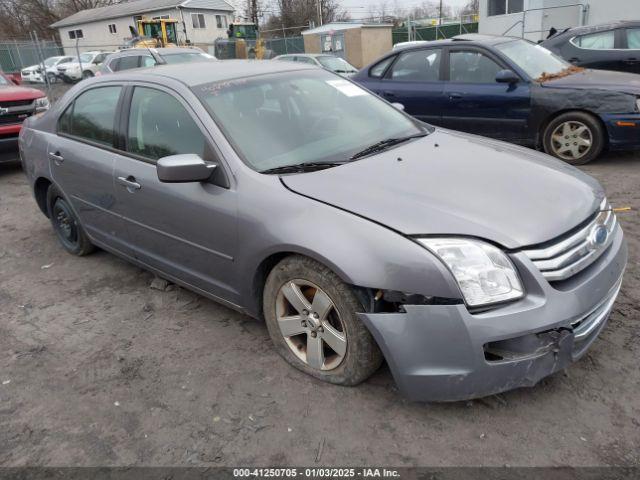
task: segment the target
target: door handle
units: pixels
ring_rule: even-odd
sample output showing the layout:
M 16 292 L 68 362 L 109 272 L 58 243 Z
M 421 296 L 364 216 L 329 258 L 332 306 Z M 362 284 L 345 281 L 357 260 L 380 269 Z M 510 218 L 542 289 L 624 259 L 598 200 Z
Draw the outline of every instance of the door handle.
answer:
M 573 64 L 579 63 L 580 59 L 576 57 L 573 57 L 569 59 L 569 62 Z
M 449 95 L 449 99 L 452 100 L 461 100 L 463 97 L 464 96 L 460 93 L 450 93 Z
M 135 177 L 131 176 L 125 177 L 117 177 L 117 180 L 119 184 L 127 188 L 129 191 L 141 189 L 141 185 L 137 182 L 136 181 Z
M 55 152 L 49 152 L 48 154 L 50 159 L 52 159 L 56 165 L 61 165 L 64 161 L 64 157 L 60 154 L 59 150 Z
M 625 62 L 628 64 L 633 64 L 638 63 L 639 60 L 637 58 L 631 57 L 633 58 L 627 58 Z
M 388 91 L 383 91 L 383 96 L 388 97 L 394 97 L 396 96 L 395 93 Z

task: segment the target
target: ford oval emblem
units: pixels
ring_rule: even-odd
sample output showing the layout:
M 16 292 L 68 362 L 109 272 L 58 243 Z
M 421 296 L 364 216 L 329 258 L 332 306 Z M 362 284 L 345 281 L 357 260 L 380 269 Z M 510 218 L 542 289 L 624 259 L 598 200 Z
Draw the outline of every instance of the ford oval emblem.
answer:
M 608 230 L 604 225 L 600 224 L 595 226 L 591 231 L 589 238 L 589 242 L 591 249 L 596 249 L 601 247 L 607 242 L 608 236 Z

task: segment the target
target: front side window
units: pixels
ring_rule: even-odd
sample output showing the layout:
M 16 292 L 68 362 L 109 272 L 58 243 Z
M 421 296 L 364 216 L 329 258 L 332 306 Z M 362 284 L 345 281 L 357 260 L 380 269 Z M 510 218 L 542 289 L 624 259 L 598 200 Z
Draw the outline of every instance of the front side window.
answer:
M 640 28 L 630 28 L 626 30 L 627 44 L 627 49 L 640 49 Z
M 609 31 L 599 32 L 580 36 L 573 39 L 573 43 L 581 48 L 598 50 L 603 49 L 615 49 L 615 31 L 611 30 Z
M 450 81 L 464 83 L 495 83 L 497 73 L 501 70 L 501 67 L 483 53 L 474 51 L 455 51 L 450 53 Z
M 89 90 L 79 95 L 58 120 L 58 133 L 62 133 L 107 146 L 112 146 L 114 138 L 114 123 L 118 101 L 122 88 L 118 86 L 111 87 L 100 87 Z
M 151 67 L 156 65 L 156 62 L 152 57 L 148 56 L 143 56 L 141 60 L 141 67 Z
M 402 53 L 397 61 L 392 67 L 391 78 L 398 81 L 429 82 L 439 81 L 441 53 L 441 49 L 430 49 L 428 50 L 419 50 Z
M 173 96 L 165 92 L 145 87 L 136 87 L 133 94 L 129 119 L 127 148 L 128 152 L 153 160 L 172 155 L 193 153 L 205 158 L 205 139 L 201 131 L 185 107 Z
M 260 171 L 301 163 L 346 161 L 365 147 L 385 139 L 425 133 L 414 120 L 352 82 L 321 69 L 264 75 L 228 81 L 208 83 L 191 87 L 238 153 L 251 168 Z
M 202 29 L 206 28 L 205 19 L 204 14 L 191 14 L 192 18 L 192 22 L 193 28 L 198 29 Z

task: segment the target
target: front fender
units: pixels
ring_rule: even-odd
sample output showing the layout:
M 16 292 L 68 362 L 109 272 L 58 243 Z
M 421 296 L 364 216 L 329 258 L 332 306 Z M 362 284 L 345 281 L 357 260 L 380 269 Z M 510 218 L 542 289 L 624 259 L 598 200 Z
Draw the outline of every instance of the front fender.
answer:
M 243 196 L 239 210 L 249 217 L 241 219 L 239 226 L 242 245 L 239 251 L 252 253 L 238 257 L 238 270 L 241 274 L 240 289 L 243 302 L 253 314 L 258 314 L 260 302 L 254 290 L 255 274 L 265 259 L 280 253 L 296 253 L 313 258 L 331 269 L 348 284 L 375 289 L 395 290 L 410 293 L 449 298 L 462 298 L 456 282 L 444 265 L 426 249 L 414 241 L 384 226 L 337 208 L 294 193 L 279 184 L 277 194 L 273 191 L 268 193 L 269 202 L 252 201 Z M 278 216 L 279 211 L 288 211 L 287 216 Z

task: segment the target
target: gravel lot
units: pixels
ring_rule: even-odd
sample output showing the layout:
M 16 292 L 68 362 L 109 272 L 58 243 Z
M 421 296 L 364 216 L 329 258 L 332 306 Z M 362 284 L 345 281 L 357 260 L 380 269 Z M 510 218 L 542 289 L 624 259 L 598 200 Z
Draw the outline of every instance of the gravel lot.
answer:
M 634 211 L 618 215 L 629 244 L 630 258 L 625 281 L 607 328 L 580 362 L 533 387 L 475 401 L 450 404 L 409 403 L 399 396 L 386 366 L 364 384 L 350 389 L 321 383 L 288 366 L 273 351 L 264 325 L 181 288 L 151 289 L 153 276 L 103 251 L 81 259 L 67 255 L 59 245 L 47 220 L 38 210 L 19 166 L 0 166 L 0 414 L 0 466 L 45 465 L 244 465 L 514 465 L 640 465 L 640 328 L 640 216 L 640 154 L 610 155 L 584 169 L 602 181 L 614 206 L 632 206 Z

